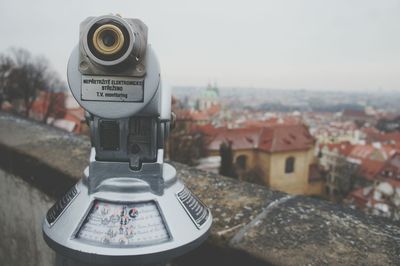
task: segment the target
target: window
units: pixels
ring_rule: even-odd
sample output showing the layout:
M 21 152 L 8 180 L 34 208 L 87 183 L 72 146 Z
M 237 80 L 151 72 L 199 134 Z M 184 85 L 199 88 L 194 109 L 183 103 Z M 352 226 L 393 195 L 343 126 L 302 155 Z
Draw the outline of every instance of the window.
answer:
M 247 158 L 247 156 L 245 155 L 241 155 L 236 158 L 236 163 L 239 168 L 239 169 L 244 170 L 246 170 Z
M 295 162 L 295 158 L 293 157 L 289 157 L 286 159 L 285 166 L 285 173 L 293 173 L 294 171 Z

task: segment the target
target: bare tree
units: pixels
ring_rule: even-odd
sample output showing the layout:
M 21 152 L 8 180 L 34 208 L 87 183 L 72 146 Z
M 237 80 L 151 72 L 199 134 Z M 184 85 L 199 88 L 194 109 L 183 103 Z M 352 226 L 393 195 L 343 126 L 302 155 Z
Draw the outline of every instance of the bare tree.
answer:
M 50 74 L 48 61 L 42 57 L 33 57 L 29 51 L 22 49 L 11 49 L 10 53 L 6 54 L 0 55 L 0 82 L 2 98 L 15 103 L 25 116 L 29 116 L 32 106 L 40 91 L 51 91 L 54 84 L 54 80 L 58 76 L 54 73 Z M 47 120 L 48 115 L 45 115 Z
M 172 160 L 193 166 L 197 164 L 198 159 L 204 157 L 205 153 L 205 147 L 204 138 L 202 134 L 198 132 L 192 132 L 178 131 L 175 129 L 171 131 L 171 134 L 168 140 L 169 158 Z
M 42 106 L 43 114 L 42 120 L 45 124 L 49 117 L 57 118 L 64 117 L 66 111 L 64 103 L 65 99 L 65 96 L 63 92 L 65 89 L 65 84 L 61 81 L 56 73 L 49 73 L 47 79 L 48 85 L 48 89 L 44 95 L 44 98 L 42 102 L 43 108 Z
M 5 88 L 7 87 L 8 79 L 12 65 L 12 61 L 10 57 L 4 55 L 0 55 L 0 107 L 3 102 L 3 101 L 8 100 L 5 94 Z
M 336 158 L 336 162 L 334 167 L 330 171 L 327 176 L 328 180 L 326 181 L 334 187 L 332 196 L 334 201 L 341 202 L 345 199 L 351 191 L 357 187 L 357 180 L 359 180 L 357 173 L 358 165 L 348 162 L 345 157 L 339 156 L 341 157 Z
M 219 170 L 219 174 L 230 177 L 237 178 L 237 175 L 233 160 L 232 142 L 228 140 L 227 144 L 226 142 L 222 142 L 220 146 L 219 152 L 221 157 L 221 162 Z
M 12 52 L 12 56 L 14 60 L 14 65 L 9 77 L 10 81 L 8 89 L 11 90 L 7 93 L 13 97 L 11 98 L 21 99 L 23 100 L 25 116 L 29 116 L 29 113 L 36 98 L 39 90 L 45 90 L 46 89 L 45 73 L 47 69 L 47 64 L 46 60 L 42 59 L 33 59 L 31 55 L 28 51 L 20 49 L 13 49 Z

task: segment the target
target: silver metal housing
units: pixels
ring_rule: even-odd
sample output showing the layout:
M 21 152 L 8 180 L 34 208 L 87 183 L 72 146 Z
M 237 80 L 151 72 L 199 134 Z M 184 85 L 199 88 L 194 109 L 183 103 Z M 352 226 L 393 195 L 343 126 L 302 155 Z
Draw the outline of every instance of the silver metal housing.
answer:
M 71 55 L 68 65 L 68 81 L 71 92 L 80 105 L 87 111 L 87 120 L 90 128 L 92 144 L 89 166 L 86 168 L 83 179 L 72 188 L 48 211 L 43 223 L 43 232 L 45 240 L 57 253 L 58 257 L 67 259 L 59 265 L 137 265 L 163 263 L 192 249 L 202 243 L 207 236 L 211 226 L 212 218 L 210 210 L 177 179 L 175 167 L 164 162 L 164 143 L 169 131 L 171 115 L 171 92 L 169 87 L 162 87 L 158 60 L 147 41 L 147 28 L 141 21 L 134 19 L 123 19 L 117 16 L 105 16 L 96 18 L 89 18 L 82 23 L 80 45 L 76 46 Z M 129 29 L 132 34 L 133 51 L 127 57 L 108 65 L 94 58 L 87 46 L 86 34 L 91 25 L 105 18 L 117 20 Z M 141 57 L 129 58 L 140 54 Z

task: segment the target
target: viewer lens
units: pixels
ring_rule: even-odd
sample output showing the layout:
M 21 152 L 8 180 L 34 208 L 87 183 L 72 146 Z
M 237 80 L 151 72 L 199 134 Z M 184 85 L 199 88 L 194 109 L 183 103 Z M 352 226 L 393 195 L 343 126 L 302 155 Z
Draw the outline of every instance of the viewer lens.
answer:
M 117 25 L 111 24 L 103 24 L 95 30 L 93 34 L 92 41 L 93 46 L 97 53 L 103 56 L 113 56 L 118 54 L 122 49 L 124 45 L 125 41 L 124 35 L 121 29 Z
M 116 35 L 113 31 L 107 30 L 102 35 L 102 40 L 105 46 L 110 47 L 114 45 L 116 41 L 117 36 Z

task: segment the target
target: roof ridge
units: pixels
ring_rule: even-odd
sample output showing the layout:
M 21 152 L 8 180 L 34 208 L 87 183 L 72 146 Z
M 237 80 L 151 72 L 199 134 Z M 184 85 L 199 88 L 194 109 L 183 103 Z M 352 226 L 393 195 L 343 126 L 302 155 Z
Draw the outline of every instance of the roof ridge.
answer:
M 275 131 L 277 130 L 273 129 L 272 132 L 272 138 L 271 151 L 272 153 L 275 149 L 276 142 Z
M 259 149 L 261 149 L 262 141 L 263 141 L 264 131 L 267 129 L 264 127 L 262 127 L 260 131 L 259 129 L 259 133 L 257 147 Z

